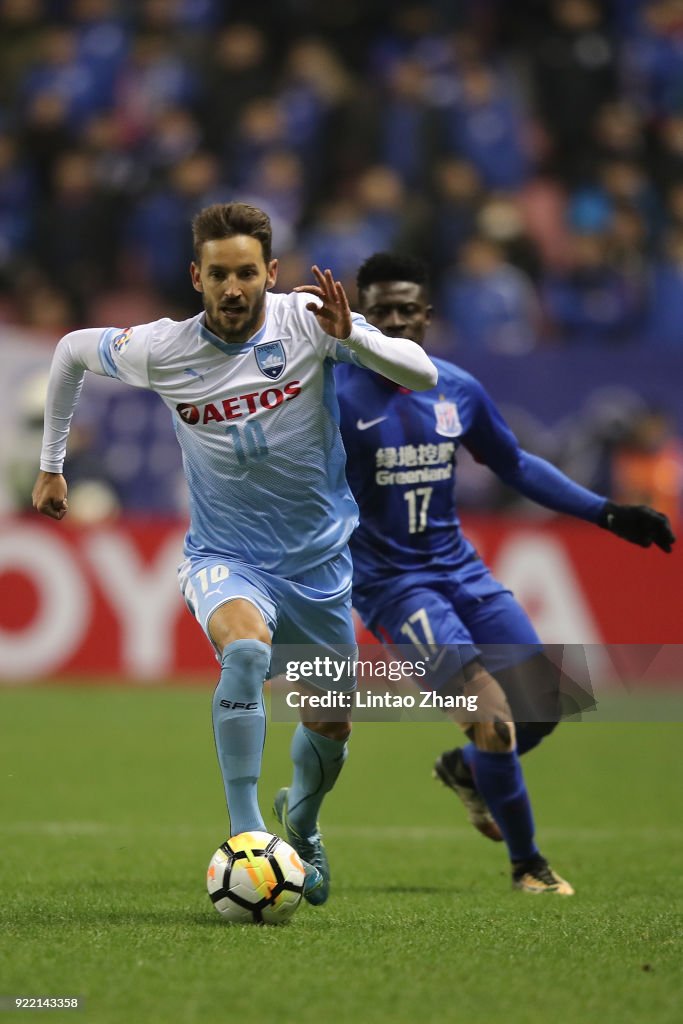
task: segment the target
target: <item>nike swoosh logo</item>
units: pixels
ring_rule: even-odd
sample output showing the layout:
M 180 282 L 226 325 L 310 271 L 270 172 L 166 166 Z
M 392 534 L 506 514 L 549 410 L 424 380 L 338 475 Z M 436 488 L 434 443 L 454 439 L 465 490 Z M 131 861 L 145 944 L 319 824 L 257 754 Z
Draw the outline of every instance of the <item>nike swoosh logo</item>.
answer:
M 357 420 L 356 426 L 358 430 L 363 431 L 387 419 L 387 416 L 383 416 L 369 421 L 365 421 L 361 419 Z

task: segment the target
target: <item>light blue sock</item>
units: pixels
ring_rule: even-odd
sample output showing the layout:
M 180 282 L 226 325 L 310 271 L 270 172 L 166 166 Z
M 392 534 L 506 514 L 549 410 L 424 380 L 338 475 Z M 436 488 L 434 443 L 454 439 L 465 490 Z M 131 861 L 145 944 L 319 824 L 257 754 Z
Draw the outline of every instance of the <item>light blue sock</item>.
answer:
M 293 780 L 288 796 L 288 817 L 293 827 L 301 836 L 306 837 L 315 833 L 319 811 L 325 794 L 332 789 L 347 757 L 347 742 L 329 738 L 299 724 L 294 733 L 291 745 L 291 755 L 294 767 Z
M 257 802 L 257 782 L 260 775 L 262 754 L 265 737 L 265 713 L 263 701 L 263 686 L 271 655 L 271 646 L 256 640 L 244 639 L 228 644 L 223 650 L 221 675 L 213 697 L 212 710 L 215 741 L 226 794 L 232 835 L 255 830 L 267 831 Z

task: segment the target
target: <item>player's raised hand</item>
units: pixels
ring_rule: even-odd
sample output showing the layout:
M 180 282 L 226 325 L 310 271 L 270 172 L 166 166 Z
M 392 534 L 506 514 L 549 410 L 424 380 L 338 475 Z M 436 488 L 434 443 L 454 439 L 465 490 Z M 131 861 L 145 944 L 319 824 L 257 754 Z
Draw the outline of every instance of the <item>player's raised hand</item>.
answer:
M 63 519 L 68 509 L 66 481 L 62 474 L 51 473 L 40 471 L 33 489 L 32 496 L 33 507 L 43 514 L 58 520 Z
M 618 505 L 612 502 L 607 502 L 601 516 L 599 525 L 620 537 L 642 547 L 650 547 L 653 543 L 666 553 L 671 553 L 675 539 L 668 517 L 647 506 Z
M 345 290 L 339 281 L 335 281 L 330 270 L 321 271 L 317 266 L 312 266 L 312 272 L 316 281 L 316 285 L 306 285 L 294 287 L 293 291 L 310 293 L 320 300 L 322 304 L 310 302 L 305 307 L 315 315 L 322 330 L 329 335 L 340 340 L 345 340 L 350 336 L 352 328 L 351 312 Z

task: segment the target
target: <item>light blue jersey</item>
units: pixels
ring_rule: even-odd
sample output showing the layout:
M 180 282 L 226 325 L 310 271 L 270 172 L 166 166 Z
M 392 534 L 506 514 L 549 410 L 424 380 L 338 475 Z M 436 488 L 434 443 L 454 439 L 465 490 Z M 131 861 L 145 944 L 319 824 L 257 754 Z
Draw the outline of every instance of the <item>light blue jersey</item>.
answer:
M 357 522 L 357 506 L 345 479 L 345 456 L 338 424 L 339 417 L 332 366 L 336 360 L 354 361 L 353 353 L 321 330 L 316 319 L 305 307 L 310 298 L 296 294 L 267 294 L 266 321 L 257 334 L 241 345 L 222 342 L 203 325 L 203 314 L 180 323 L 165 319 L 123 332 L 114 328 L 101 334 L 100 357 L 106 373 L 134 385 L 147 387 L 158 393 L 172 412 L 189 488 L 191 520 L 185 543 L 185 555 L 194 558 L 218 554 L 284 577 L 298 575 L 337 555 L 344 547 Z M 359 316 L 354 316 L 354 326 L 378 333 Z
M 355 313 L 350 337 L 342 343 L 324 332 L 310 309 L 308 294 L 267 294 L 264 325 L 245 343 L 226 343 L 206 329 L 204 313 L 180 323 L 167 319 L 131 328 L 87 329 L 68 333 L 57 346 L 50 374 L 40 469 L 61 474 L 71 420 L 86 370 L 157 392 L 172 414 L 188 480 L 191 517 L 180 576 L 185 597 L 207 632 L 210 615 L 222 603 L 243 597 L 255 603 L 280 642 L 349 642 L 353 637 L 350 603 L 350 563 L 346 543 L 357 522 L 357 506 L 346 481 L 333 369 L 335 361 L 361 363 L 414 388 L 434 387 L 437 371 L 418 345 L 386 337 Z

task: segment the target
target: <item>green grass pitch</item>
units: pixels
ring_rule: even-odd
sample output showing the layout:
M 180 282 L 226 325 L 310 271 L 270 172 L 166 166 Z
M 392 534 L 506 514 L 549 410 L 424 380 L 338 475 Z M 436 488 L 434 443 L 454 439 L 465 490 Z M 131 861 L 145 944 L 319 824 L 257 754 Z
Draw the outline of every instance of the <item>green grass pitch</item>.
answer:
M 456 798 L 430 778 L 433 756 L 454 743 L 459 731 L 448 723 L 358 723 L 346 769 L 322 818 L 333 871 L 333 895 L 325 908 L 302 907 L 283 928 L 228 926 L 217 916 L 206 895 L 204 879 L 208 859 L 226 835 L 227 822 L 211 733 L 209 691 L 186 689 L 0 689 L 1 846 L 0 995 L 80 995 L 86 1003 L 84 1011 L 51 1011 L 46 1019 L 135 1024 L 246 1020 L 258 1022 L 465 1022 L 469 1024 L 680 1022 L 683 985 L 681 814 L 683 724 L 568 723 L 525 760 L 542 850 L 578 890 L 575 898 L 529 897 L 511 891 L 503 851 L 470 829 Z M 270 726 L 260 793 L 264 809 L 287 778 L 290 725 Z M 27 1011 L 0 1012 L 0 1023 L 26 1019 Z

